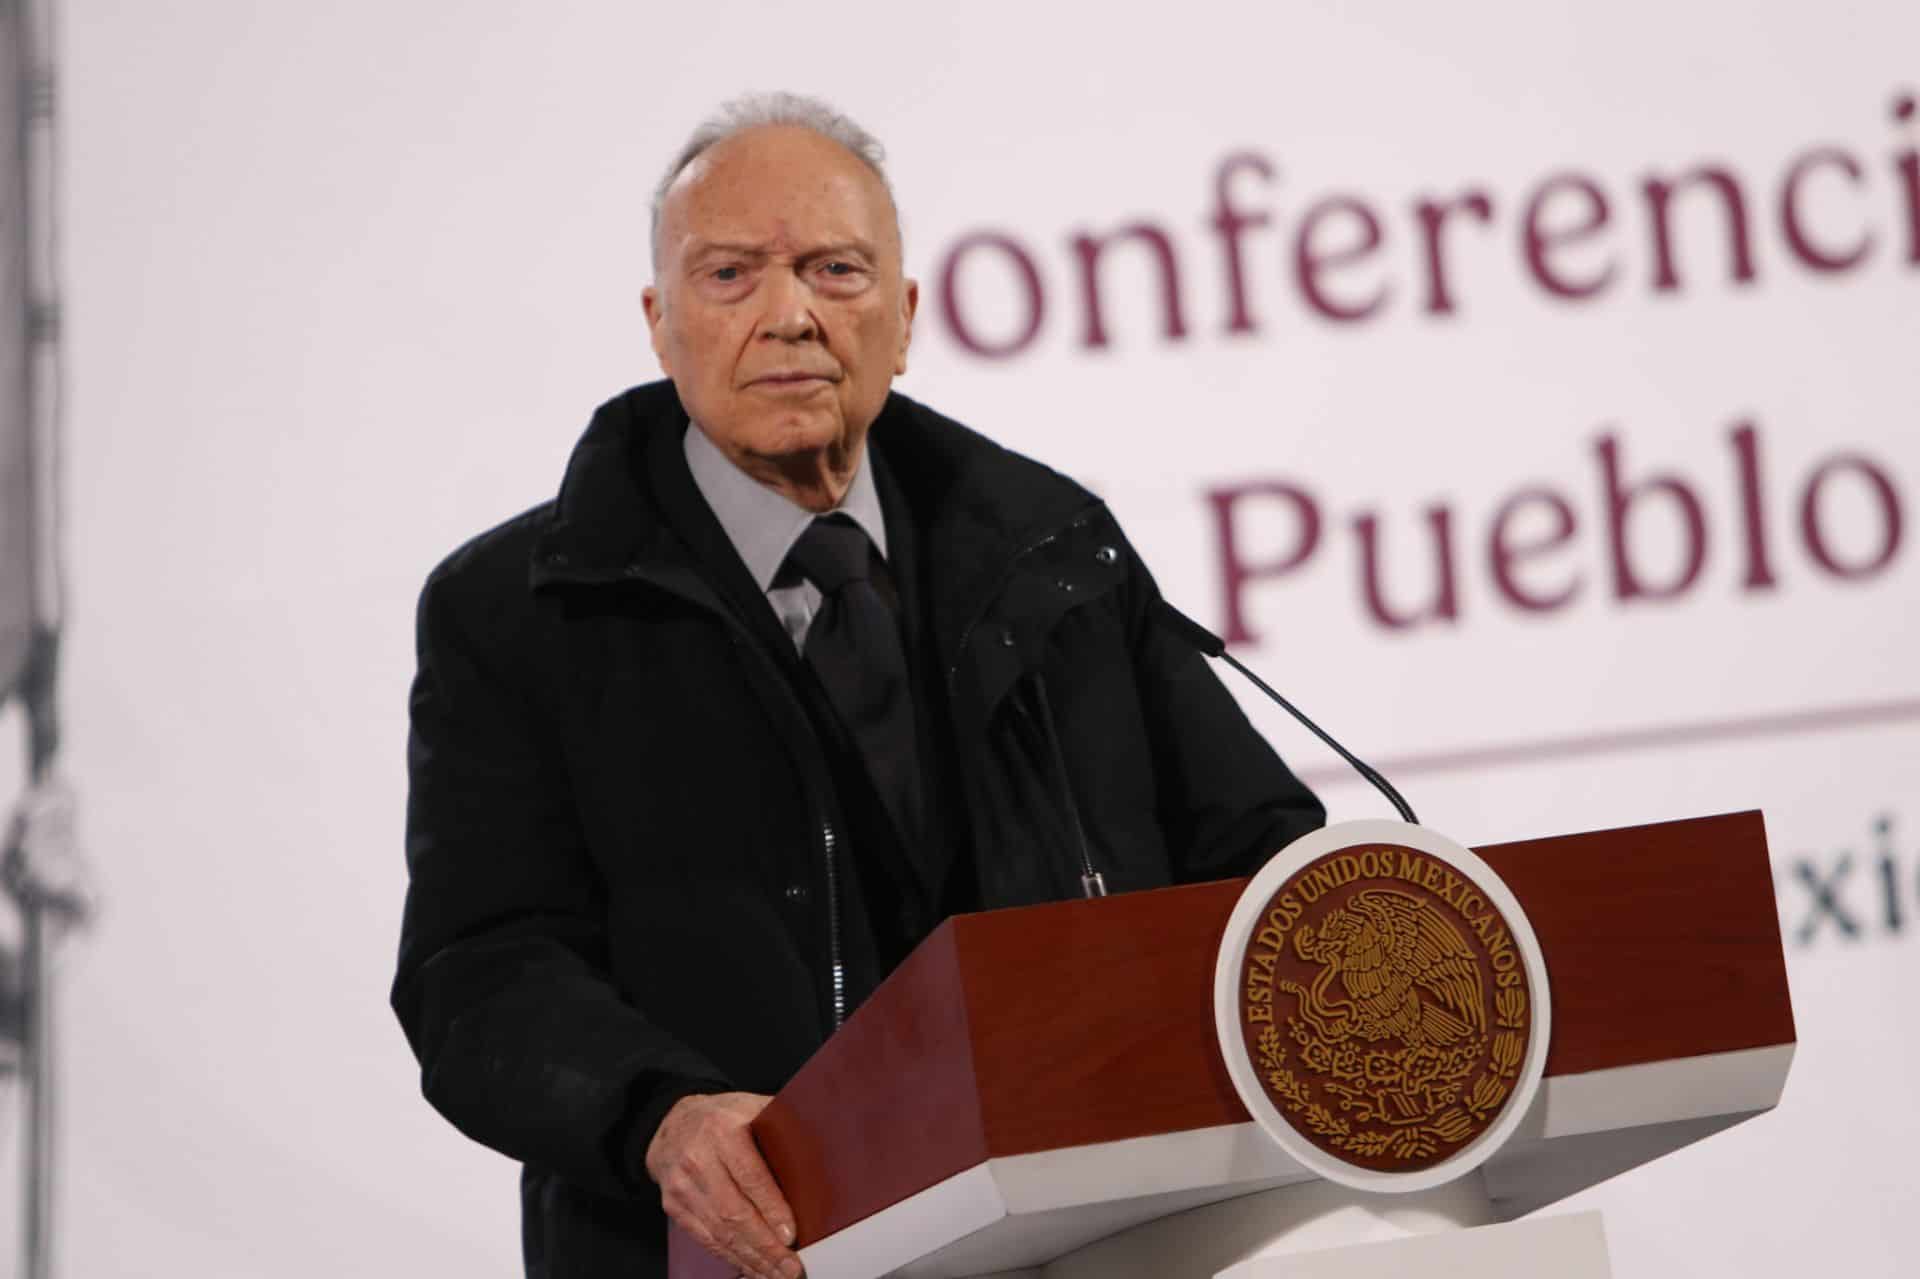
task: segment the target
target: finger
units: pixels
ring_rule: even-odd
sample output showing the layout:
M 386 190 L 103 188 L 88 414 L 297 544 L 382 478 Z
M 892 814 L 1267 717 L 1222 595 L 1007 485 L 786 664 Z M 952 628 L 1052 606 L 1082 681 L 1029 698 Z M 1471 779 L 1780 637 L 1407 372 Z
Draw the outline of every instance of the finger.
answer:
M 669 1210 L 672 1217 L 693 1240 L 715 1257 L 725 1262 L 736 1272 L 759 1279 L 773 1279 L 778 1274 L 776 1262 L 739 1242 L 729 1225 L 720 1219 L 689 1213 L 678 1215 Z
M 713 1226 L 727 1244 L 752 1263 L 751 1272 L 766 1279 L 788 1279 L 798 1273 L 798 1263 L 750 1201 L 737 1191 L 730 1188 L 726 1192 L 715 1195 L 713 1205 Z
M 758 1261 L 731 1248 L 694 1221 L 675 1218 L 687 1235 L 714 1257 L 721 1261 L 737 1274 L 759 1276 Z
M 723 1160 L 699 1168 L 697 1177 L 698 1193 L 692 1206 L 703 1227 L 710 1231 L 730 1254 L 728 1259 L 741 1263 L 748 1272 L 764 1279 L 789 1279 L 799 1273 L 797 1259 L 787 1265 L 792 1256 L 752 1202 L 742 1193 Z
M 792 1245 L 796 1236 L 796 1221 L 790 1206 L 748 1132 L 742 1131 L 736 1140 L 723 1143 L 720 1149 L 721 1156 L 735 1183 L 782 1245 Z
M 666 1212 L 711 1252 L 759 1279 L 799 1279 L 802 1264 L 785 1245 L 793 1239 L 794 1223 L 792 1214 L 746 1127 L 770 1099 L 755 1094 L 684 1098 L 670 1110 L 646 1152 L 648 1171 L 660 1186 Z

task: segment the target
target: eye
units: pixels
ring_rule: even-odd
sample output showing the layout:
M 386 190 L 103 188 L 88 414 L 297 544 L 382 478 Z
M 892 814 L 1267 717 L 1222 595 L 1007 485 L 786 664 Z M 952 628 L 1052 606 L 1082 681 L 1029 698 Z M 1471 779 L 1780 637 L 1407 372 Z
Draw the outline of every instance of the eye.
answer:
M 869 269 L 857 259 L 841 258 L 824 258 L 815 265 L 814 270 L 822 288 L 830 291 L 837 296 L 848 296 L 862 291 L 871 283 L 872 275 Z
M 738 266 L 722 266 L 714 270 L 712 274 L 714 279 L 721 282 L 732 282 L 740 278 L 741 270 Z

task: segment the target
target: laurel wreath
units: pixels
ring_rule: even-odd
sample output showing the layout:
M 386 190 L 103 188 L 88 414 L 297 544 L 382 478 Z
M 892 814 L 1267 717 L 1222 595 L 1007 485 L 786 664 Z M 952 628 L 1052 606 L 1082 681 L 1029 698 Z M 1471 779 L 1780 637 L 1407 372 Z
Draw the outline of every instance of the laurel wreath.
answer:
M 1303 1127 L 1337 1151 L 1365 1158 L 1388 1154 L 1403 1161 L 1424 1158 L 1437 1152 L 1442 1144 L 1456 1146 L 1497 1111 L 1512 1089 L 1525 1048 L 1521 1033 L 1526 1027 L 1527 995 L 1518 986 L 1501 989 L 1495 999 L 1495 1028 L 1486 1069 L 1476 1078 L 1463 1099 L 1424 1122 L 1395 1129 L 1357 1128 L 1313 1097 L 1311 1089 L 1287 1066 L 1288 1051 L 1275 1024 L 1264 1025 L 1256 1039 L 1257 1058 L 1269 1090 Z M 1363 1105 L 1355 1089 L 1329 1084 L 1330 1090 L 1349 1093 L 1336 1102 L 1343 1112 Z M 1314 1037 L 1291 1018 L 1287 1020 L 1290 1033 L 1304 1048 L 1314 1042 Z

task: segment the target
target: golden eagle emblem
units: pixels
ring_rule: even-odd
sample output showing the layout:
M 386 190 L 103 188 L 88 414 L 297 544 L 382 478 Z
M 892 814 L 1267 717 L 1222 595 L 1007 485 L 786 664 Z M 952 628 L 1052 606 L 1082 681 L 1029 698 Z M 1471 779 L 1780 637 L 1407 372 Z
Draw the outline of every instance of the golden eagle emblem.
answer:
M 1330 911 L 1318 928 L 1304 925 L 1294 936 L 1294 949 L 1302 959 L 1323 964 L 1322 972 L 1304 992 L 1292 982 L 1283 985 L 1301 997 L 1300 1012 L 1329 1043 L 1355 1036 L 1369 1043 L 1396 1038 L 1408 1049 L 1429 1043 L 1444 1048 L 1487 1030 L 1481 974 L 1465 939 L 1434 905 L 1396 890 L 1368 889 L 1355 894 L 1347 906 Z M 1346 998 L 1329 997 L 1328 989 L 1337 978 Z
M 1318 1147 L 1356 1165 L 1381 1170 L 1410 1170 L 1439 1162 L 1489 1126 L 1516 1084 L 1530 1026 L 1529 998 L 1509 930 L 1486 898 L 1458 875 L 1414 849 L 1370 848 L 1340 850 L 1304 867 L 1273 894 L 1243 963 L 1242 1029 L 1265 1090 L 1293 1127 Z

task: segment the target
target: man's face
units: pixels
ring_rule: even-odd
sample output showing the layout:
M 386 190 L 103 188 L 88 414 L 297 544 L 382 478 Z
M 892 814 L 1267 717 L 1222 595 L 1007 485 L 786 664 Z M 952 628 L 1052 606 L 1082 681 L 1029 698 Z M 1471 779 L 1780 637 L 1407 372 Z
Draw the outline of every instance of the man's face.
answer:
M 655 284 L 643 295 L 653 349 L 691 416 L 738 466 L 756 476 L 804 474 L 815 467 L 850 477 L 868 428 L 884 403 L 892 377 L 904 371 L 918 286 L 903 277 L 897 219 L 883 184 L 861 160 L 835 142 L 805 128 L 780 126 L 751 129 L 711 147 L 680 175 L 660 210 Z

